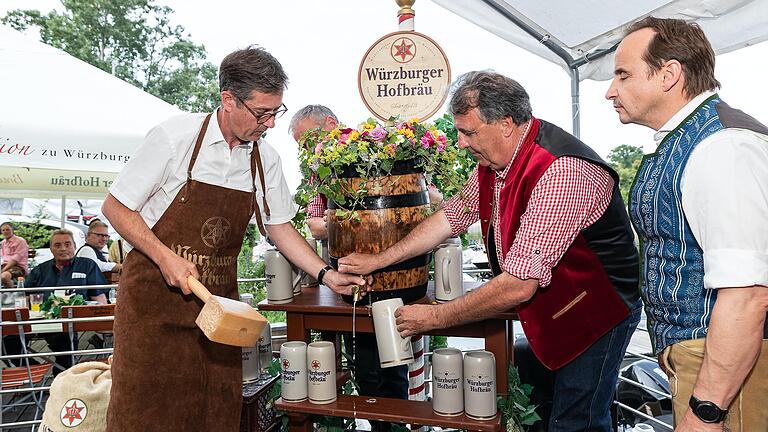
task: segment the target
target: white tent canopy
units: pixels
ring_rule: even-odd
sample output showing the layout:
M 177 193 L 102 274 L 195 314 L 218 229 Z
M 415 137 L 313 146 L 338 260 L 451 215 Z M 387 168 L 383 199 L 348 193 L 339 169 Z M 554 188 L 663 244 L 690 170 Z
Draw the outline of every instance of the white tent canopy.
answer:
M 585 79 L 607 80 L 613 77 L 613 53 L 627 25 L 644 16 L 678 18 L 697 22 L 706 33 L 717 55 L 768 40 L 768 0 L 645 0 L 641 1 L 591 0 L 572 1 L 564 0 L 533 1 L 529 0 L 433 0 L 438 4 L 500 37 L 541 57 L 564 67 L 571 75 L 574 119 L 574 133 L 578 135 L 578 81 Z
M 108 186 L 153 125 L 180 112 L 177 108 L 105 72 L 67 54 L 6 27 L 0 26 L 0 139 L 0 197 L 59 197 L 64 194 L 85 197 L 103 198 Z

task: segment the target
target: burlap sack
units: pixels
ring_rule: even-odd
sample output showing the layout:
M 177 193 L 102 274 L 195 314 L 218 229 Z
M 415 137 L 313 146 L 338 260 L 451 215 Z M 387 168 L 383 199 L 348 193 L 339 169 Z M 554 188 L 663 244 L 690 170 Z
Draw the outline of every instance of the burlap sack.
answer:
M 54 380 L 51 387 L 49 399 L 47 400 L 42 422 L 38 428 L 38 432 L 106 432 L 106 417 L 112 380 L 110 365 L 100 362 L 84 362 L 76 365 L 58 375 Z

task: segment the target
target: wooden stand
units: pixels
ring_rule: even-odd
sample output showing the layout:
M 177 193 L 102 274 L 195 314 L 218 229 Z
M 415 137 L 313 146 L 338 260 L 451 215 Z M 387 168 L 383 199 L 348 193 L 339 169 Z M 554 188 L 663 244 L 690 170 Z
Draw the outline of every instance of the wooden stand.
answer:
M 353 417 L 351 409 L 354 401 L 356 417 L 368 419 L 416 424 L 455 427 L 471 430 L 500 430 L 500 414 L 493 420 L 479 422 L 461 416 L 453 418 L 433 415 L 430 402 L 424 402 L 377 398 L 377 403 L 367 403 L 368 396 L 339 396 L 337 403 L 326 405 L 315 405 L 307 403 L 291 404 L 278 401 L 277 407 L 290 413 L 291 431 L 312 430 L 311 415 L 333 415 Z M 294 297 L 293 302 L 279 305 L 270 305 L 264 301 L 258 304 L 259 310 L 285 311 L 287 323 L 287 341 L 310 341 L 310 329 L 331 332 L 351 332 L 353 308 L 330 289 L 322 286 L 302 289 L 302 294 Z M 507 391 L 507 370 L 512 358 L 512 321 L 518 318 L 514 312 L 505 312 L 484 321 L 429 332 L 430 335 L 439 335 L 484 338 L 486 349 L 495 355 L 497 392 L 504 395 Z M 373 322 L 367 300 L 363 298 L 356 309 L 356 332 L 373 333 Z M 432 303 L 434 299 L 434 289 L 431 281 L 427 295 L 420 303 Z M 465 291 L 482 284 L 475 282 L 465 282 Z

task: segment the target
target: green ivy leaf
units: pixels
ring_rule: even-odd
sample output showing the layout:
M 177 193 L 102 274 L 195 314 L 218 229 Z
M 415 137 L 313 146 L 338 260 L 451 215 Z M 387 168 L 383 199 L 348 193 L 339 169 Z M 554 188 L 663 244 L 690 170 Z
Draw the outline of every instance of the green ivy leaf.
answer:
M 331 169 L 329 167 L 325 166 L 321 166 L 320 168 L 319 166 L 317 173 L 321 180 L 323 180 L 327 178 L 331 173 Z

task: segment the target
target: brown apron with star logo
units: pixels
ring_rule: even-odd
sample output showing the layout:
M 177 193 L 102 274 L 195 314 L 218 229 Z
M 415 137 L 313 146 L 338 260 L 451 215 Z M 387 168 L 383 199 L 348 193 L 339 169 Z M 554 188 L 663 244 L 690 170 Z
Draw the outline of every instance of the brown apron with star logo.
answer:
M 210 342 L 194 322 L 204 304 L 194 295 L 183 295 L 179 289 L 167 285 L 157 265 L 141 252 L 133 248 L 126 258 L 119 287 L 119 301 L 116 306 L 114 329 L 115 338 L 111 396 L 108 414 L 108 432 L 158 431 L 209 432 L 238 431 L 242 396 L 241 348 Z M 195 181 L 190 176 L 210 119 L 210 113 L 201 126 L 189 166 L 187 181 L 152 230 L 157 237 L 176 254 L 196 264 L 203 284 L 215 295 L 238 299 L 238 292 L 236 279 L 237 261 L 246 227 L 254 210 L 259 214 L 254 192 L 245 192 Z M 252 178 L 257 168 L 263 184 L 263 176 L 257 144 L 254 143 L 251 159 Z

